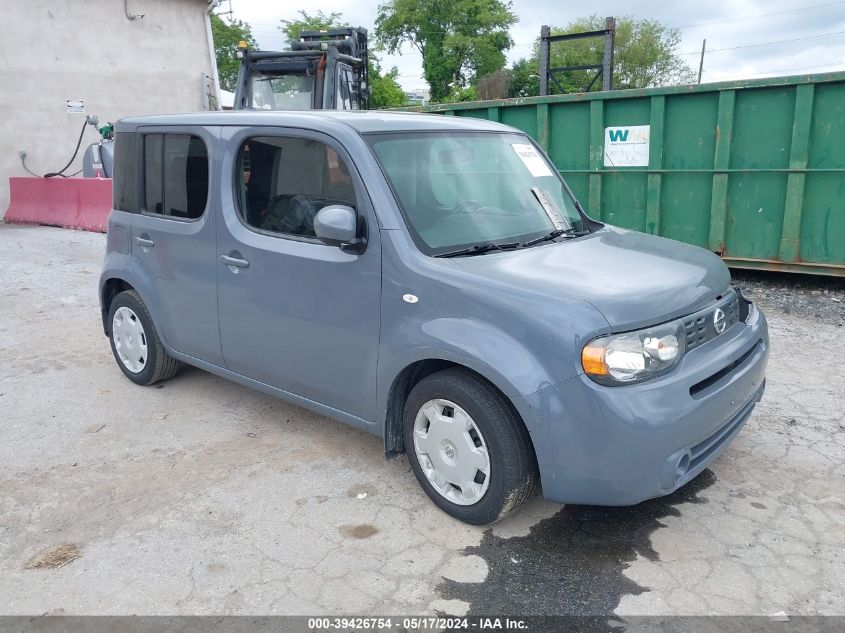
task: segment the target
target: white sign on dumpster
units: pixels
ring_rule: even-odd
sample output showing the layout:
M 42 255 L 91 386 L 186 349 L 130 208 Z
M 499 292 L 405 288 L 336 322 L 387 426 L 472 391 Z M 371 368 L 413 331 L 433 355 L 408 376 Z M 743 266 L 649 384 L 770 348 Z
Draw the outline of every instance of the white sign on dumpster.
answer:
M 85 107 L 84 100 L 73 100 L 69 99 L 66 100 L 67 108 L 67 113 L 85 113 Z
M 623 167 L 638 166 L 647 167 L 649 163 L 649 149 L 650 129 L 649 125 L 638 126 L 610 127 L 605 128 L 604 167 Z

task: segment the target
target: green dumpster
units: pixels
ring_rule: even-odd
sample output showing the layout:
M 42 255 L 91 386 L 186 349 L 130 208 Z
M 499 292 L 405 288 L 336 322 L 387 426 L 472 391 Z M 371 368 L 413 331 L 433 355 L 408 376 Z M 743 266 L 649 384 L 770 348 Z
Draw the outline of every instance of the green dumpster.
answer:
M 593 217 L 610 223 L 695 244 L 721 254 L 729 266 L 845 276 L 845 72 L 650 89 L 630 90 L 427 106 L 412 110 L 496 120 L 528 132 L 546 151 Z

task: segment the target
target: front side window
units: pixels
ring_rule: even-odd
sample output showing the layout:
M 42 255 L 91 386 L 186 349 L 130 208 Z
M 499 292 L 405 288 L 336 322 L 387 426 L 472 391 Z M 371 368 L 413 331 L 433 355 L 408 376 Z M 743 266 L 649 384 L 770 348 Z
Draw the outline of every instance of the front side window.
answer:
M 426 254 L 435 255 L 480 244 L 524 242 L 560 229 L 580 232 L 586 228 L 558 173 L 524 135 L 492 132 L 406 132 L 368 135 L 367 139 L 391 185 L 417 243 Z
M 208 155 L 204 142 L 198 137 L 186 134 L 149 134 L 144 136 L 144 208 L 146 212 L 180 219 L 191 220 L 200 218 L 205 211 L 208 195 L 209 178 Z
M 271 233 L 306 238 L 316 238 L 313 226 L 314 215 L 327 205 L 340 204 L 357 208 L 351 176 L 345 162 L 333 149 L 321 142 L 309 139 L 278 137 L 256 137 L 248 140 L 242 145 L 238 157 L 235 181 L 238 191 L 238 209 L 242 219 L 251 228 Z

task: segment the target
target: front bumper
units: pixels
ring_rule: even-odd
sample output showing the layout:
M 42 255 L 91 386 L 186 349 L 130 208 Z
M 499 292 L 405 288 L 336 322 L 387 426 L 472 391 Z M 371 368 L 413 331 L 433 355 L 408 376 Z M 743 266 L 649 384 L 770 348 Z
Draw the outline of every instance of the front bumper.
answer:
M 669 494 L 695 477 L 724 451 L 746 422 L 764 390 L 769 348 L 767 323 L 760 309 L 753 307 L 746 322 L 736 323 L 720 336 L 688 352 L 675 370 L 663 377 L 635 385 L 616 387 L 601 386 L 583 374 L 525 397 L 518 408 L 531 419 L 532 437 L 539 465 L 543 494 L 547 500 L 563 503 L 606 505 L 631 505 L 653 497 Z

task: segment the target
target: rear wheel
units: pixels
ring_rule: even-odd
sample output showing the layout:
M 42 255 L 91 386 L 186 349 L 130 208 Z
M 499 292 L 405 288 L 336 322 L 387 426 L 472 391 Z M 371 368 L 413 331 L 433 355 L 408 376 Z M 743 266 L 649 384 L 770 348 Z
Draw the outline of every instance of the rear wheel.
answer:
M 172 377 L 179 369 L 181 363 L 167 354 L 156 331 L 150 315 L 141 297 L 133 289 L 119 293 L 112 301 L 109 314 L 111 348 L 118 365 L 125 375 L 132 381 L 140 385 L 149 385 Z
M 484 525 L 498 521 L 514 511 L 536 492 L 538 476 L 529 436 L 521 420 L 503 395 L 489 383 L 470 372 L 460 369 L 447 369 L 424 378 L 411 391 L 404 410 L 404 432 L 405 446 L 412 469 L 421 486 L 436 505 L 455 518 L 471 524 Z

